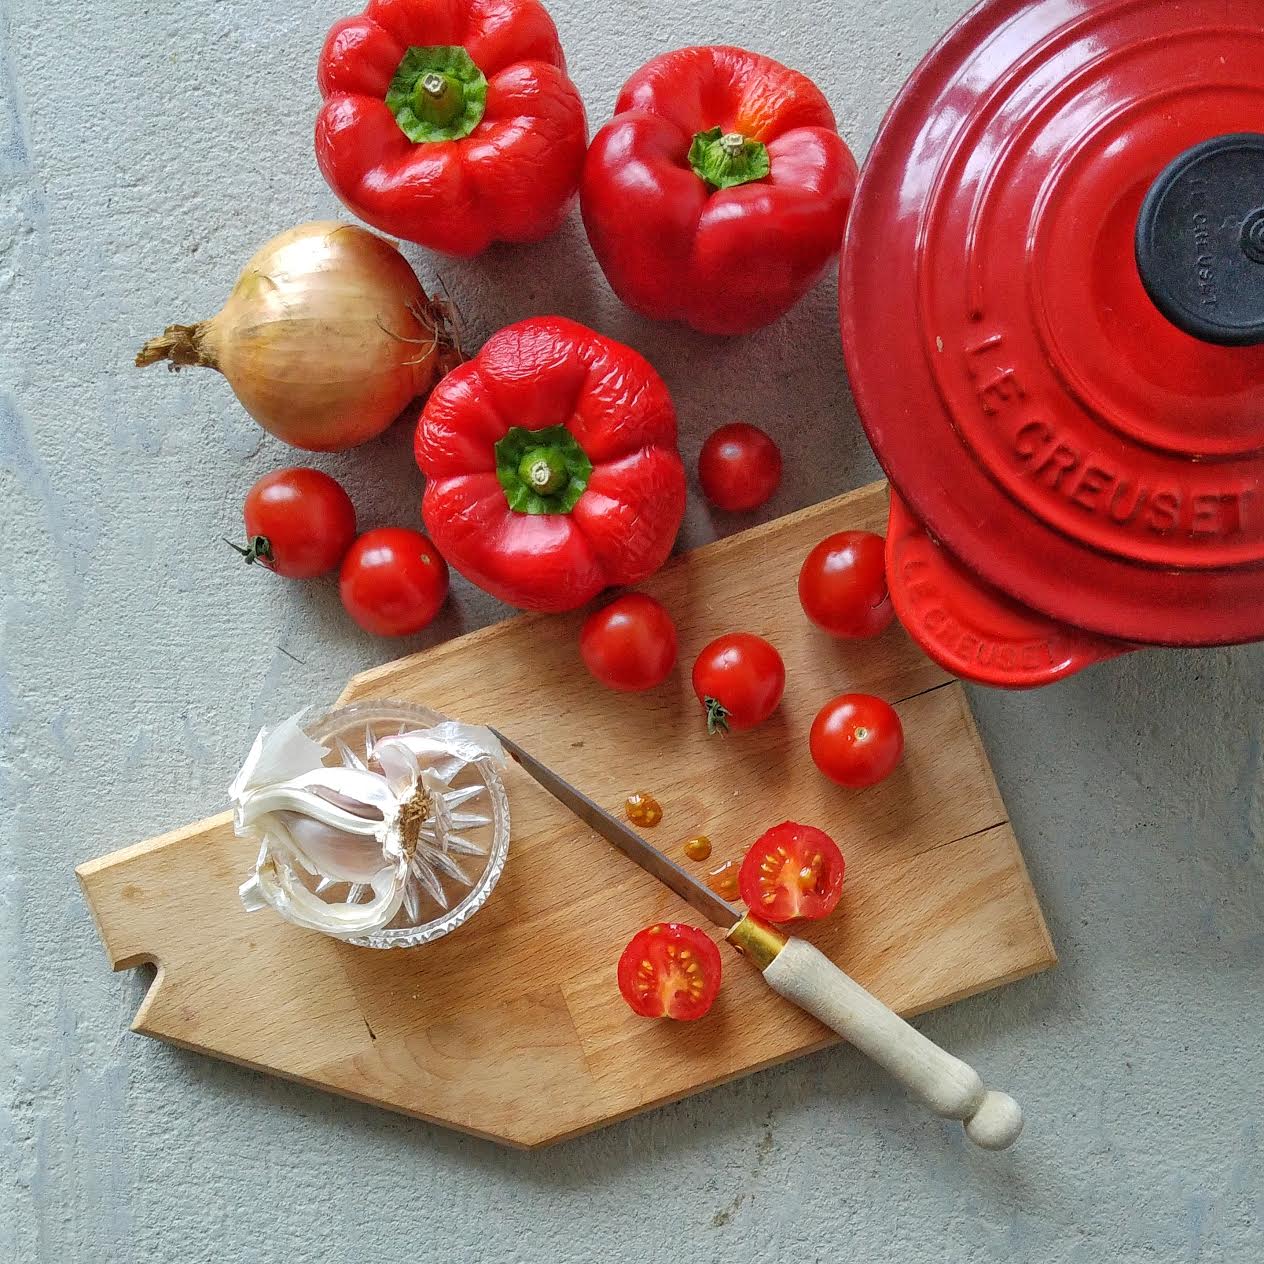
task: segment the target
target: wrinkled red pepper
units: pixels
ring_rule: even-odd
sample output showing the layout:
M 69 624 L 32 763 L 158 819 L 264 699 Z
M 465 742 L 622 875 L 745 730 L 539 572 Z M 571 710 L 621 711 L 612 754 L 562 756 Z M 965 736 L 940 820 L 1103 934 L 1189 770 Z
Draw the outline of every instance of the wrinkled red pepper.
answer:
M 552 19 L 536 0 L 371 0 L 363 14 L 339 22 L 330 30 L 319 61 L 318 82 L 325 101 L 316 123 L 316 154 L 321 171 L 337 195 L 358 217 L 385 232 L 453 255 L 474 256 L 494 241 L 537 241 L 561 225 L 578 185 L 588 133 L 582 100 L 566 74 L 564 57 Z
M 690 47 L 656 57 L 625 84 L 612 120 L 596 136 L 588 154 L 581 189 L 583 217 L 595 253 L 613 289 L 628 306 L 651 318 L 680 320 L 705 333 L 748 333 L 782 316 L 815 284 L 840 246 L 857 179 L 856 161 L 839 135 L 828 101 L 808 78 L 764 56 L 731 47 Z
M 510 604 L 532 610 L 562 611 L 579 607 L 607 586 L 636 584 L 657 570 L 668 557 L 683 517 L 686 492 L 684 469 L 676 445 L 676 415 L 667 388 L 650 364 L 635 351 L 567 319 L 544 317 L 522 321 L 495 334 L 475 357 L 444 376 L 427 401 L 416 432 L 416 458 L 427 480 L 423 504 L 425 525 L 443 556 L 471 581 Z

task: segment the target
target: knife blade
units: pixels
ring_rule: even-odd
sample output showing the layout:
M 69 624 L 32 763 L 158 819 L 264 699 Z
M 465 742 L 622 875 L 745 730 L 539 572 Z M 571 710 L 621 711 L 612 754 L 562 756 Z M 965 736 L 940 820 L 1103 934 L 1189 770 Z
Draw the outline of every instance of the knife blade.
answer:
M 727 931 L 742 920 L 743 914 L 641 837 L 637 832 L 601 807 L 581 791 L 497 730 L 492 730 L 515 761 L 540 785 L 608 842 L 678 895 L 696 911 L 716 925 Z
M 756 966 L 773 990 L 820 1020 L 884 1068 L 940 1116 L 961 1121 L 970 1140 L 985 1149 L 1001 1150 L 1015 1143 L 1023 1127 L 1023 1114 L 1017 1102 L 1005 1093 L 987 1089 L 975 1069 L 939 1047 L 896 1014 L 806 941 L 783 933 L 728 903 L 565 779 L 499 731 L 491 729 L 508 753 L 540 786 L 618 850 L 673 891 L 697 912 L 726 931 L 726 941 Z

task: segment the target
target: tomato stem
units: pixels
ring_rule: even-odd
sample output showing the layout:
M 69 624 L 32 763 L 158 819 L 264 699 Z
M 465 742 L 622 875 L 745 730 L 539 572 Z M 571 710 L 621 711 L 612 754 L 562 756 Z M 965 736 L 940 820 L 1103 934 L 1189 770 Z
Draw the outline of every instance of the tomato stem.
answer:
M 265 535 L 255 535 L 249 540 L 248 545 L 243 547 L 222 536 L 225 543 L 244 558 L 246 564 L 250 565 L 258 562 L 267 563 L 273 561 L 273 553 L 270 541 Z
M 708 695 L 704 700 L 707 720 L 707 731 L 709 735 L 728 735 L 729 731 L 728 717 L 730 712 L 719 700 Z

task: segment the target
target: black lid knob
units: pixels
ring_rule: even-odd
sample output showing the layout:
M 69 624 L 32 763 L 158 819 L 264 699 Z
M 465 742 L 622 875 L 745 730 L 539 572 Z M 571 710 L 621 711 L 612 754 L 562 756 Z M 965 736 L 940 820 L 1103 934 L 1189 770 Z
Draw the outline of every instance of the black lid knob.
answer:
M 1231 347 L 1264 343 L 1264 134 L 1243 133 L 1216 137 L 1183 153 L 1158 176 L 1143 204 L 1136 231 L 1136 259 L 1143 285 L 1161 312 L 1180 329 L 1207 342 Z

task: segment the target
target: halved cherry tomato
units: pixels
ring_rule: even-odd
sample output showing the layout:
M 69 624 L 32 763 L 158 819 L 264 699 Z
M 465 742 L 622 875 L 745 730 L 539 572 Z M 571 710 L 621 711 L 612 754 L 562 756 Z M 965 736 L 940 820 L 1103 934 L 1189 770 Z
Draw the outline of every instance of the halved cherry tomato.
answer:
M 832 535 L 821 541 L 809 554 L 800 572 L 798 590 L 802 607 L 812 622 L 834 636 L 842 638 L 866 638 L 878 636 L 892 622 L 894 611 L 887 585 L 885 565 L 885 542 L 882 536 L 862 531 L 848 531 Z
M 340 574 L 340 592 L 345 609 L 362 628 L 378 636 L 406 636 L 420 631 L 430 623 L 447 597 L 449 582 L 448 566 L 429 540 L 419 532 L 401 527 L 386 527 L 368 531 L 356 540 L 343 562 Z
M 722 426 L 712 433 L 704 443 L 699 459 L 699 481 L 708 500 L 722 510 L 731 511 L 753 510 L 770 499 L 779 485 L 782 473 L 782 458 L 779 448 L 769 435 L 753 425 L 739 422 Z
M 695 662 L 692 675 L 693 689 L 706 712 L 708 733 L 746 730 L 760 724 L 770 716 L 780 703 L 785 687 L 785 668 L 780 654 L 767 640 L 749 633 L 734 633 L 717 638 L 703 649 Z
M 658 923 L 638 932 L 624 950 L 619 960 L 617 973 L 619 989 L 629 1006 L 640 1015 L 653 1018 L 666 1017 L 682 1021 L 698 1020 L 710 1009 L 719 991 L 722 969 L 720 954 L 714 942 L 701 930 L 681 923 Z
M 280 575 L 291 578 L 307 579 L 323 575 L 339 565 L 355 538 L 356 516 L 351 500 L 340 484 L 329 475 L 309 467 L 288 467 L 263 476 L 251 487 L 244 500 L 243 517 L 248 541 L 246 547 L 231 545 L 250 563 L 258 563 Z
M 819 770 L 837 784 L 851 788 L 861 788 L 876 784 L 890 774 L 900 761 L 905 745 L 900 717 L 888 703 L 871 695 L 847 694 L 833 699 L 817 714 L 810 732 L 810 752 Z
M 671 616 L 659 602 L 644 594 L 628 593 L 587 617 L 580 634 L 580 654 L 586 666 L 595 679 L 612 689 L 625 692 L 639 692 L 658 686 L 670 673 L 677 657 L 677 634 Z
M 752 913 L 769 921 L 817 920 L 828 916 L 838 904 L 843 884 L 845 864 L 841 852 L 829 835 L 814 827 L 787 822 L 769 830 L 756 841 L 745 857 L 739 875 L 739 886 L 742 898 Z

